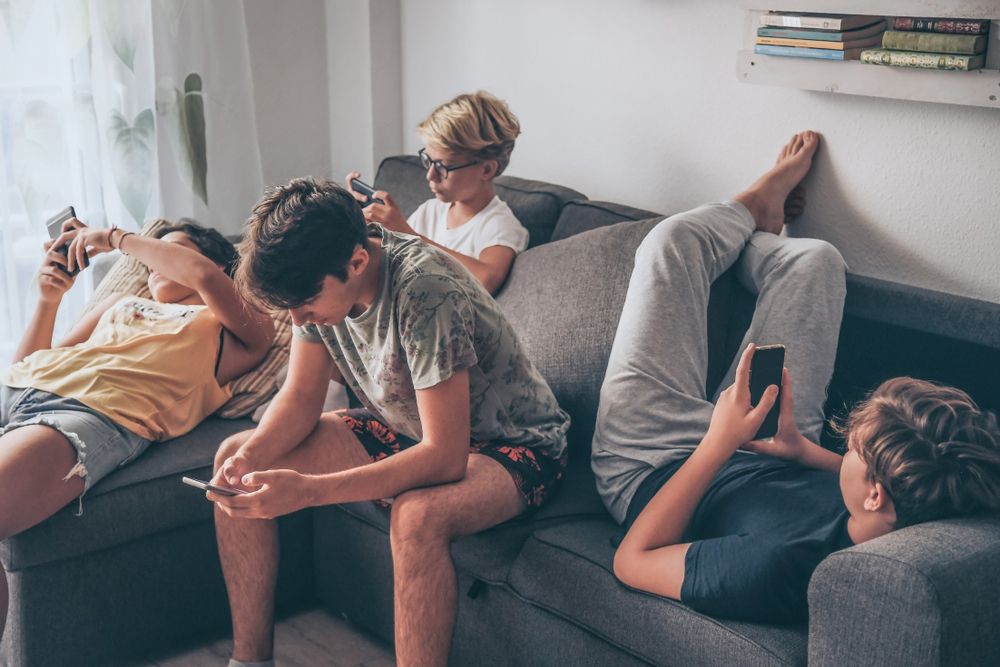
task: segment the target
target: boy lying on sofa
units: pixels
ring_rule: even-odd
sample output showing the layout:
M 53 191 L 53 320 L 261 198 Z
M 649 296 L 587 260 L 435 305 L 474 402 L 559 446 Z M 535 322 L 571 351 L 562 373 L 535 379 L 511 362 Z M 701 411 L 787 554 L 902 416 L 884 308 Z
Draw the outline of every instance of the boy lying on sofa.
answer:
M 798 622 L 808 618 L 807 587 L 814 568 L 830 553 L 920 522 L 1000 510 L 1000 435 L 994 415 L 982 412 L 963 391 L 908 378 L 888 380 L 851 413 L 842 429 L 849 447 L 844 457 L 818 446 L 826 391 L 832 374 L 845 292 L 844 263 L 835 249 L 819 240 L 782 238 L 783 202 L 808 171 L 820 139 L 807 131 L 786 144 L 774 168 L 731 202 L 706 206 L 666 219 L 640 245 L 601 395 L 592 460 L 604 502 L 626 531 L 614 560 L 615 573 L 625 585 L 669 597 L 709 614 L 753 621 Z M 711 401 L 706 397 L 707 307 L 711 282 L 734 263 L 742 284 L 759 298 L 742 352 Z M 787 345 L 777 434 L 769 440 L 753 440 L 779 393 L 777 385 L 769 387 L 755 408 L 751 403 L 749 379 L 754 343 Z M 793 388 L 789 368 L 798 376 Z
M 3 373 L 0 421 L 0 541 L 36 525 L 82 495 L 108 473 L 138 457 L 150 444 L 185 434 L 230 399 L 228 383 L 258 365 L 267 353 L 275 334 L 271 316 L 248 307 L 229 276 L 236 258 L 235 249 L 221 234 L 188 221 L 160 229 L 156 239 L 116 229 L 90 229 L 75 218 L 65 223 L 61 237 L 46 243 L 45 260 L 37 275 L 40 295 L 34 316 L 15 354 L 15 364 Z M 155 301 L 116 293 L 97 305 L 54 346 L 51 340 L 60 301 L 76 280 L 66 272 L 83 265 L 85 257 L 118 249 L 150 267 L 148 284 Z M 0 577 L 0 636 L 4 626 L 9 603 L 5 576 Z M 55 250 L 71 242 L 66 256 Z
M 379 191 L 373 196 L 385 203 L 374 202 L 363 209 L 367 220 L 380 223 L 392 231 L 416 235 L 446 252 L 459 261 L 494 295 L 504 284 L 516 255 L 526 249 L 530 240 L 528 231 L 522 226 L 507 204 L 495 194 L 494 179 L 506 169 L 520 129 L 518 121 L 504 102 L 484 91 L 473 94 L 463 94 L 442 105 L 417 127 L 425 146 L 419 153 L 433 197 L 422 205 L 406 220 L 388 192 Z M 350 181 L 361 176 L 357 171 L 347 175 L 347 186 L 360 202 L 368 201 L 366 196 L 353 191 Z

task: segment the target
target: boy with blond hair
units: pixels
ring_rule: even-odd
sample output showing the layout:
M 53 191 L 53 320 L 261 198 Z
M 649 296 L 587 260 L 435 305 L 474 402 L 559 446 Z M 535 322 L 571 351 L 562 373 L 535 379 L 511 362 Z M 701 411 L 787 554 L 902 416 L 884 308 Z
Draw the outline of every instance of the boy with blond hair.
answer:
M 373 197 L 385 203 L 375 202 L 363 209 L 367 221 L 377 222 L 392 231 L 420 236 L 424 241 L 440 248 L 459 261 L 494 295 L 503 285 L 516 255 L 527 248 L 530 236 L 506 204 L 495 194 L 494 179 L 506 169 L 520 129 L 518 120 L 503 101 L 484 91 L 462 95 L 437 108 L 416 130 L 426 147 L 419 151 L 433 197 L 420 206 L 407 220 L 388 192 L 378 190 Z M 346 178 L 349 189 L 352 180 L 361 176 L 359 172 L 352 172 Z M 367 197 L 350 189 L 359 202 L 367 202 Z

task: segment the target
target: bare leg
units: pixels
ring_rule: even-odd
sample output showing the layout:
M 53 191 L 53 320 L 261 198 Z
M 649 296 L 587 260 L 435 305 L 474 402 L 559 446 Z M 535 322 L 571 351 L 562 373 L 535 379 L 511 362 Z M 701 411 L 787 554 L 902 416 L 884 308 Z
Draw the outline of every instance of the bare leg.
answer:
M 453 539 L 481 531 L 521 514 L 526 509 L 526 503 L 506 470 L 496 461 L 482 455 L 470 455 L 466 477 L 457 483 L 412 490 L 398 496 L 393 504 L 390 534 L 394 566 L 396 659 L 399 667 L 444 667 L 447 663 L 457 612 L 458 599 L 456 575 L 448 546 Z
M 216 506 L 215 517 L 218 545 L 232 613 L 234 640 L 233 659 L 258 663 L 273 657 L 273 630 L 274 596 L 279 560 L 278 531 L 276 520 L 234 519 Z M 371 459 L 353 433 L 338 415 L 334 413 L 323 415 L 316 429 L 294 450 L 274 464 L 273 468 L 290 469 L 307 474 L 330 473 L 370 464 Z M 216 457 L 216 470 L 250 436 L 249 431 L 225 440 Z
M 83 478 L 76 476 L 64 479 L 77 462 L 77 453 L 66 437 L 48 426 L 32 425 L 12 430 L 0 437 L 0 541 L 17 534 L 45 520 L 83 493 L 85 485 Z M 9 594 L 5 571 L 0 579 L 0 638 L 3 633 L 8 612 Z
M 783 148 L 774 168 L 754 183 L 750 188 L 734 198 L 748 208 L 756 223 L 759 230 L 776 234 L 781 232 L 786 216 L 786 202 L 811 167 L 813 157 L 819 145 L 819 136 L 814 132 L 808 131 L 793 136 L 791 141 Z

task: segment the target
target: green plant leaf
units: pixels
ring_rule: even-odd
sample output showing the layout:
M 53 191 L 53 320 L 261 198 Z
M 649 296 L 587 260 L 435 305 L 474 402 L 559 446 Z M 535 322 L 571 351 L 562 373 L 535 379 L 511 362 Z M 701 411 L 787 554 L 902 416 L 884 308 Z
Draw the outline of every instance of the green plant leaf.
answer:
M 185 91 L 181 94 L 169 77 L 164 77 L 157 85 L 156 98 L 157 110 L 166 127 L 181 178 L 204 203 L 208 206 L 207 181 L 207 151 L 204 100 L 201 90 L 201 77 L 196 73 L 190 73 L 185 80 Z
M 42 232 L 43 212 L 49 199 L 59 196 L 68 197 L 70 181 L 68 166 L 68 155 L 64 139 L 62 117 L 54 106 L 42 100 L 31 100 L 25 104 L 22 112 L 15 117 L 15 125 L 12 140 L 12 156 L 14 172 L 29 221 L 34 228 Z
M 141 0 L 100 0 L 98 5 L 110 43 L 118 56 L 129 69 L 134 71 L 134 58 L 145 24 L 149 3 Z
M 3 19 L 12 44 L 16 46 L 19 43 L 25 28 L 34 10 L 35 0 L 0 0 L 0 15 Z
M 107 133 L 109 148 L 109 156 L 119 195 L 124 205 L 140 227 L 143 223 L 146 209 L 152 193 L 155 167 L 155 134 L 154 115 L 152 109 L 145 109 L 136 116 L 134 125 L 130 126 L 126 118 L 116 110 L 112 110 L 110 126 Z

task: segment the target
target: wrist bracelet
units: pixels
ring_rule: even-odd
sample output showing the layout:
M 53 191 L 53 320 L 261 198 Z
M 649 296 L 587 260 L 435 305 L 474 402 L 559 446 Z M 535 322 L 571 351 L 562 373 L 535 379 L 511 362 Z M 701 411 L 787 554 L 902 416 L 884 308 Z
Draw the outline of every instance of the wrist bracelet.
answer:
M 113 233 L 117 228 L 116 224 L 112 224 L 109 229 L 107 237 L 106 244 L 113 249 L 114 247 L 111 242 L 111 238 Z
M 128 231 L 124 231 L 122 235 L 119 240 L 119 243 L 117 249 L 125 255 L 130 256 L 122 247 L 124 239 L 129 235 L 135 234 L 134 232 Z

